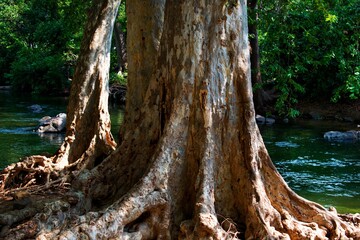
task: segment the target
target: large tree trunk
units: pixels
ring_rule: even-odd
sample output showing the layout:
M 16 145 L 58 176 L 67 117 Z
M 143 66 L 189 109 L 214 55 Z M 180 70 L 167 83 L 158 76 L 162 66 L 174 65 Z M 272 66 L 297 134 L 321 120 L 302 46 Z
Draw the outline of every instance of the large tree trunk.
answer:
M 128 98 L 136 100 L 127 103 L 127 114 L 129 115 L 123 127 L 124 129 L 120 146 L 101 163 L 91 170 L 82 170 L 72 183 L 73 191 L 80 189 L 89 209 L 93 210 L 78 218 L 79 201 L 74 209 L 65 203 L 72 203 L 77 195 L 74 193 L 67 201 L 63 200 L 53 204 L 48 212 L 36 215 L 30 222 L 36 224 L 39 239 L 346 239 L 351 237 L 360 238 L 359 228 L 344 221 L 335 212 L 330 212 L 318 204 L 306 201 L 290 189 L 276 170 L 269 157 L 255 122 L 254 106 L 253 107 L 247 27 L 246 1 L 182 1 L 166 0 L 165 17 L 159 51 L 153 66 L 149 68 L 148 80 L 144 82 L 145 75 L 136 75 L 129 86 Z M 141 61 L 150 57 L 133 57 L 132 63 L 142 69 Z M 144 12 L 161 11 L 161 8 L 154 10 L 154 8 L 143 9 Z M 133 19 L 135 25 L 146 19 Z

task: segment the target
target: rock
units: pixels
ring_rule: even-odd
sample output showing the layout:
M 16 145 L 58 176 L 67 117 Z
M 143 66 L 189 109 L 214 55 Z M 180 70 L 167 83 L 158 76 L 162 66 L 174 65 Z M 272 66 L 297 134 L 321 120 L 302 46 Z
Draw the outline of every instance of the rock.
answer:
M 351 131 L 342 132 L 338 131 L 330 131 L 325 133 L 324 136 L 325 139 L 331 141 L 343 142 L 350 141 L 356 141 L 360 139 L 360 131 L 351 130 Z
M 351 117 L 346 117 L 346 116 L 342 119 L 346 122 L 354 122 L 354 119 Z
M 33 113 L 39 113 L 43 112 L 43 108 L 39 105 L 37 104 L 35 104 L 28 107 Z
M 42 133 L 54 133 L 61 132 L 65 131 L 66 123 L 66 114 L 64 113 L 60 113 L 54 117 L 46 116 L 40 119 L 39 121 L 39 125 L 36 131 Z
M 256 120 L 257 124 L 262 125 L 271 125 L 275 123 L 275 119 L 271 118 L 267 118 L 260 115 L 256 115 Z
M 317 112 L 312 111 L 312 112 L 309 113 L 309 115 L 310 115 L 312 119 L 317 120 L 321 120 L 324 118 Z
M 48 123 L 51 118 L 50 116 L 45 116 L 39 120 L 39 125 L 44 125 L 48 124 Z

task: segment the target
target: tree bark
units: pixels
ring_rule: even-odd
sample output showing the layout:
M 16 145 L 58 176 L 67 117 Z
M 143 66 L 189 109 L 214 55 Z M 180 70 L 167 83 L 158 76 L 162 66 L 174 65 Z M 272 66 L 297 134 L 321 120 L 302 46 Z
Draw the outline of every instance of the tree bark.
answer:
M 114 31 L 114 37 L 116 49 L 117 57 L 117 64 L 118 72 L 121 72 L 125 70 L 127 65 L 127 57 L 126 48 L 125 35 L 121 28 L 121 24 L 119 22 L 115 22 Z
M 94 0 L 84 31 L 84 37 L 81 45 L 81 49 L 72 84 L 70 96 L 67 111 L 67 123 L 65 140 L 55 156 L 51 157 L 39 156 L 33 156 L 29 157 L 23 161 L 12 165 L 6 168 L 1 175 L 0 182 L 0 192 L 10 187 L 19 188 L 28 187 L 32 185 L 48 185 L 52 180 L 56 180 L 68 170 L 78 170 L 86 168 L 90 169 L 99 163 L 115 149 L 116 144 L 110 131 L 111 125 L 108 109 L 108 87 L 110 60 L 110 50 L 113 26 L 120 0 Z
M 27 222 L 37 225 L 37 239 L 245 239 L 344 239 L 360 237 L 359 227 L 345 221 L 334 212 L 329 211 L 317 204 L 301 198 L 290 189 L 276 170 L 269 157 L 256 124 L 251 84 L 246 1 L 183 1 L 167 0 L 163 8 L 165 12 L 160 44 L 147 81 L 141 82 L 147 76 L 133 72 L 128 97 L 136 99 L 127 104 L 127 119 L 121 143 L 105 160 L 91 170 L 82 170 L 71 183 L 73 196 L 81 195 L 86 200 L 78 201 L 76 207 L 70 207 L 69 199 L 56 202 L 44 213 L 37 215 Z M 151 57 L 132 56 L 135 52 L 129 51 L 129 64 L 142 69 L 141 61 Z M 87 213 L 79 217 L 79 205 L 88 203 Z M 162 9 L 146 8 L 150 12 Z
M 62 167 L 71 164 L 83 159 L 87 159 L 81 164 L 75 164 L 79 167 L 91 168 L 103 160 L 109 153 L 115 149 L 116 144 L 110 132 L 111 124 L 108 109 L 108 100 L 109 88 L 108 84 L 109 76 L 111 42 L 114 23 L 120 0 L 95 0 L 89 13 L 87 25 L 85 27 L 84 38 L 81 44 L 81 49 L 71 89 L 67 113 L 67 128 L 65 140 L 59 151 L 55 159 Z
M 165 0 L 147 0 L 149 1 L 134 0 L 126 4 L 127 24 L 127 44 L 128 56 L 128 83 L 127 95 L 126 112 L 124 122 L 127 123 L 127 122 L 131 123 L 138 122 L 141 117 L 139 110 L 143 105 L 144 99 L 151 77 L 155 70 L 156 59 L 159 49 L 162 32 L 163 28 Z M 125 127 L 120 130 L 120 142 L 124 133 Z

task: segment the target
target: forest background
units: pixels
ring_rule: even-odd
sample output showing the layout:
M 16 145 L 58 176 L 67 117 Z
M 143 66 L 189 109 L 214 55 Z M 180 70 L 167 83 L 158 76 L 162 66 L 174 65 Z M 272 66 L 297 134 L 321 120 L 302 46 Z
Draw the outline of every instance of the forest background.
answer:
M 254 84 L 254 89 L 264 89 L 271 93 L 272 107 L 262 114 L 274 114 L 290 117 L 298 116 L 297 104 L 300 99 L 329 102 L 349 102 L 360 97 L 360 2 L 356 0 L 302 0 L 253 1 L 248 3 L 257 3 L 249 23 L 257 26 L 257 36 L 250 34 L 249 39 L 258 37 L 260 52 L 261 81 Z M 11 85 L 14 92 L 34 94 L 62 95 L 67 94 L 70 85 L 79 51 L 87 11 L 91 10 L 89 2 L 77 0 L 4 0 L 0 4 L 0 85 Z M 115 29 L 112 59 L 110 74 L 110 83 L 126 85 L 126 55 L 120 49 L 125 49 L 126 25 L 125 2 L 120 7 Z

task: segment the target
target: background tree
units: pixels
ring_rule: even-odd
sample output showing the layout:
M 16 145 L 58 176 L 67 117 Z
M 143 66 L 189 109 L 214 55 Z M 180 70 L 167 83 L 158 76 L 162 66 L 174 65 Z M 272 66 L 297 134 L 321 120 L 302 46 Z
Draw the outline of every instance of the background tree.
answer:
M 257 114 L 266 114 L 265 106 L 265 102 L 270 100 L 268 94 L 264 91 L 261 77 L 260 58 L 260 51 L 259 46 L 257 24 L 258 26 L 258 7 L 257 9 L 258 1 L 256 0 L 249 0 L 248 3 L 248 13 L 249 17 L 248 18 L 250 50 L 251 75 L 251 79 L 254 92 L 254 98 L 253 96 L 254 102 L 255 110 Z
M 3 82 L 10 84 L 16 89 L 35 93 L 48 94 L 62 94 L 69 86 L 68 78 L 72 78 L 75 63 L 79 49 L 79 45 L 82 35 L 82 30 L 85 20 L 85 14 L 88 3 L 74 0 L 69 0 L 55 1 L 51 0 L 43 1 L 34 0 L 26 1 L 18 1 L 6 0 L 0 9 L 0 14 L 3 19 L 0 30 L 3 40 L 0 45 L 0 51 L 4 52 L 0 58 L 5 65 L 1 68 Z
M 117 19 L 115 22 L 114 31 L 114 39 L 116 52 L 117 64 L 116 68 L 117 72 L 122 72 L 126 70 L 127 61 L 126 46 L 126 17 L 125 2 L 126 1 L 122 2 L 119 8 L 119 11 Z
M 21 47 L 21 42 L 16 33 L 16 29 L 21 28 L 21 21 L 20 16 L 21 12 L 25 10 L 27 6 L 24 1 L 19 1 L 15 5 L 14 1 L 8 0 L 10 1 L 2 1 L 0 4 L 0 19 L 1 17 L 0 26 L 0 73 L 1 71 L 0 80 L 0 85 L 8 85 L 9 83 L 8 79 L 5 78 L 4 73 L 9 71 L 11 63 L 15 58 L 15 52 L 19 51 Z
M 360 6 L 358 1 L 349 0 L 345 1 L 321 1 L 317 0 L 295 1 L 284 1 L 262 2 L 259 10 L 261 14 L 258 27 L 261 53 L 262 76 L 263 82 L 276 87 L 279 97 L 276 103 L 276 109 L 280 114 L 294 116 L 298 114 L 295 105 L 300 97 L 316 98 L 318 101 L 320 95 L 325 100 L 353 99 L 359 97 L 359 40 Z
M 73 172 L 75 179 L 71 182 L 73 189 L 69 191 L 67 197 L 46 206 L 44 214 L 36 215 L 31 221 L 41 229 L 39 239 L 77 239 L 81 238 L 104 239 L 114 238 L 163 239 L 208 239 L 245 238 L 249 239 L 278 238 L 302 239 L 307 238 L 360 238 L 359 228 L 346 222 L 334 212 L 329 211 L 315 203 L 309 202 L 295 194 L 285 183 L 270 160 L 256 124 L 252 96 L 248 39 L 247 10 L 244 1 L 183 1 L 167 0 L 164 7 L 150 8 L 155 1 L 140 6 L 136 1 L 128 2 L 128 8 L 132 4 L 142 7 L 141 14 L 128 15 L 130 21 L 137 25 L 148 24 L 146 19 L 137 17 L 148 15 L 156 26 L 161 26 L 159 50 L 148 80 L 140 83 L 144 76 L 138 75 L 129 86 L 130 98 L 134 97 L 137 101 L 127 102 L 127 113 L 130 117 L 126 120 L 120 146 L 96 167 L 79 173 Z M 116 15 L 111 11 L 98 11 L 107 15 L 90 16 L 87 24 L 101 30 L 105 21 L 110 27 Z M 138 57 L 129 51 L 129 76 L 132 63 L 141 69 L 142 65 L 135 62 L 130 63 L 130 56 L 141 63 L 151 57 L 146 55 Z M 79 69 L 98 63 L 99 59 L 80 58 Z M 79 201 L 87 204 L 89 213 L 74 219 L 74 214 L 79 214 Z M 94 9 L 100 6 L 114 6 L 117 1 L 94 1 Z M 88 38 L 94 31 L 86 31 L 84 40 Z M 146 41 L 151 34 L 147 34 L 138 39 Z M 73 132 L 81 126 L 74 124 Z M 108 44 L 108 37 L 101 39 Z M 139 90 L 130 90 L 139 85 Z M 87 52 L 87 48 L 82 48 L 82 52 Z M 158 35 L 150 39 L 156 40 Z

